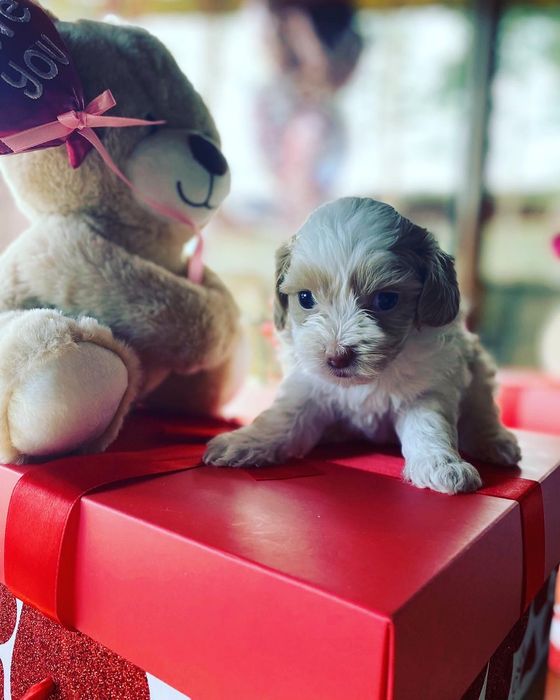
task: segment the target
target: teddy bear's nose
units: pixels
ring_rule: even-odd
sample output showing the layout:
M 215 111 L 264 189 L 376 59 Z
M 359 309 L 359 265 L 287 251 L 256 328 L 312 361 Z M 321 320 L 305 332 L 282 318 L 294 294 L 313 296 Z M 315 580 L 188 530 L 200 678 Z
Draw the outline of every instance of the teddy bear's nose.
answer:
M 227 162 L 218 148 L 211 142 L 200 135 L 196 134 L 191 134 L 188 138 L 191 151 L 195 160 L 205 168 L 210 174 L 222 176 L 227 172 L 228 168 Z

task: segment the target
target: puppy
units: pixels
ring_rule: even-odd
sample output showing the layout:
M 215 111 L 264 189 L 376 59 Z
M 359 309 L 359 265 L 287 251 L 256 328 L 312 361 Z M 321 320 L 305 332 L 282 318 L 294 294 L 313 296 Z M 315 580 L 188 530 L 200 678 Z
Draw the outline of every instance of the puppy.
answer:
M 208 463 L 233 466 L 267 465 L 304 455 L 322 439 L 339 429 L 384 443 L 391 434 L 399 438 L 405 459 L 404 478 L 416 486 L 451 494 L 474 490 L 482 485 L 478 471 L 460 456 L 459 449 L 479 460 L 514 465 L 521 457 L 515 437 L 501 425 L 493 396 L 494 368 L 476 336 L 468 332 L 459 317 L 459 292 L 452 258 L 441 250 L 432 234 L 403 217 L 387 204 L 365 198 L 344 198 L 318 208 L 292 240 L 278 251 L 274 320 L 283 343 L 287 372 L 275 402 L 250 425 L 212 439 L 203 460 Z

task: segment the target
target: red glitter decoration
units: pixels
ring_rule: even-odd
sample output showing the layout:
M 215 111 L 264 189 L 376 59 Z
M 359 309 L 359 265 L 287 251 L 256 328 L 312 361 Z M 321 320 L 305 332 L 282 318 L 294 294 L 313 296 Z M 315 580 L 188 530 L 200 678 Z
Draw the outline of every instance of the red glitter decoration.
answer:
M 52 700 L 149 700 L 149 690 L 145 672 L 79 632 L 68 631 L 28 606 L 24 605 L 17 633 L 11 669 L 11 689 L 13 699 L 21 698 L 34 685 L 51 676 L 56 686 L 48 696 Z M 0 586 L 1 594 L 6 595 L 4 587 Z
M 16 599 L 4 586 L 0 586 L 0 644 L 6 643 L 12 635 L 16 624 Z
M 559 233 L 554 236 L 552 241 L 552 245 L 554 252 L 557 257 L 560 257 L 560 233 Z

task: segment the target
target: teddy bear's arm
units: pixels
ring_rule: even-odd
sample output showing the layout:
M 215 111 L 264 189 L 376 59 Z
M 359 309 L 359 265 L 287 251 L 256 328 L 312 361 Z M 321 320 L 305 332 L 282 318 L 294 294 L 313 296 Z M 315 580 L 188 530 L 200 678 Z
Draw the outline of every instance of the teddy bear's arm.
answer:
M 13 278 L 17 278 L 18 291 L 12 293 L 20 308 L 29 306 L 29 300 L 39 300 L 41 306 L 55 307 L 70 315 L 86 314 L 109 326 L 117 336 L 125 340 L 150 361 L 180 372 L 216 366 L 229 354 L 231 344 L 237 333 L 238 310 L 229 292 L 214 274 L 207 270 L 202 285 L 197 285 L 129 252 L 92 231 L 84 222 L 53 219 L 45 225 L 35 225 L 20 238 L 9 253 Z

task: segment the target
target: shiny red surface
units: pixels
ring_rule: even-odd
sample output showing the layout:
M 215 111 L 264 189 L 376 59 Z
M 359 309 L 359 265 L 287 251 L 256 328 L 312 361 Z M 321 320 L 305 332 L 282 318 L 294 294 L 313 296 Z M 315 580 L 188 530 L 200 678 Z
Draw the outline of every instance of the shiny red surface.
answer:
M 86 496 L 82 503 L 75 569 L 75 624 L 85 633 L 197 700 L 311 699 L 416 698 L 421 687 L 423 700 L 457 700 L 519 617 L 522 578 L 521 519 L 517 503 L 485 494 L 450 497 L 408 487 L 395 477 L 403 463 L 396 454 L 358 445 L 313 457 L 314 475 L 257 481 L 247 471 L 204 467 Z M 560 561 L 560 524 L 556 515 L 560 484 L 554 468 L 560 456 L 560 438 L 520 435 L 526 455 L 520 475 L 542 482 L 547 538 L 547 564 Z M 142 445 L 196 443 L 218 428 L 143 420 L 131 423 L 116 450 L 137 446 L 140 460 Z M 18 477 L 16 468 L 0 467 L 0 524 L 5 521 L 7 495 Z M 509 479 L 508 473 L 485 468 L 488 480 Z

